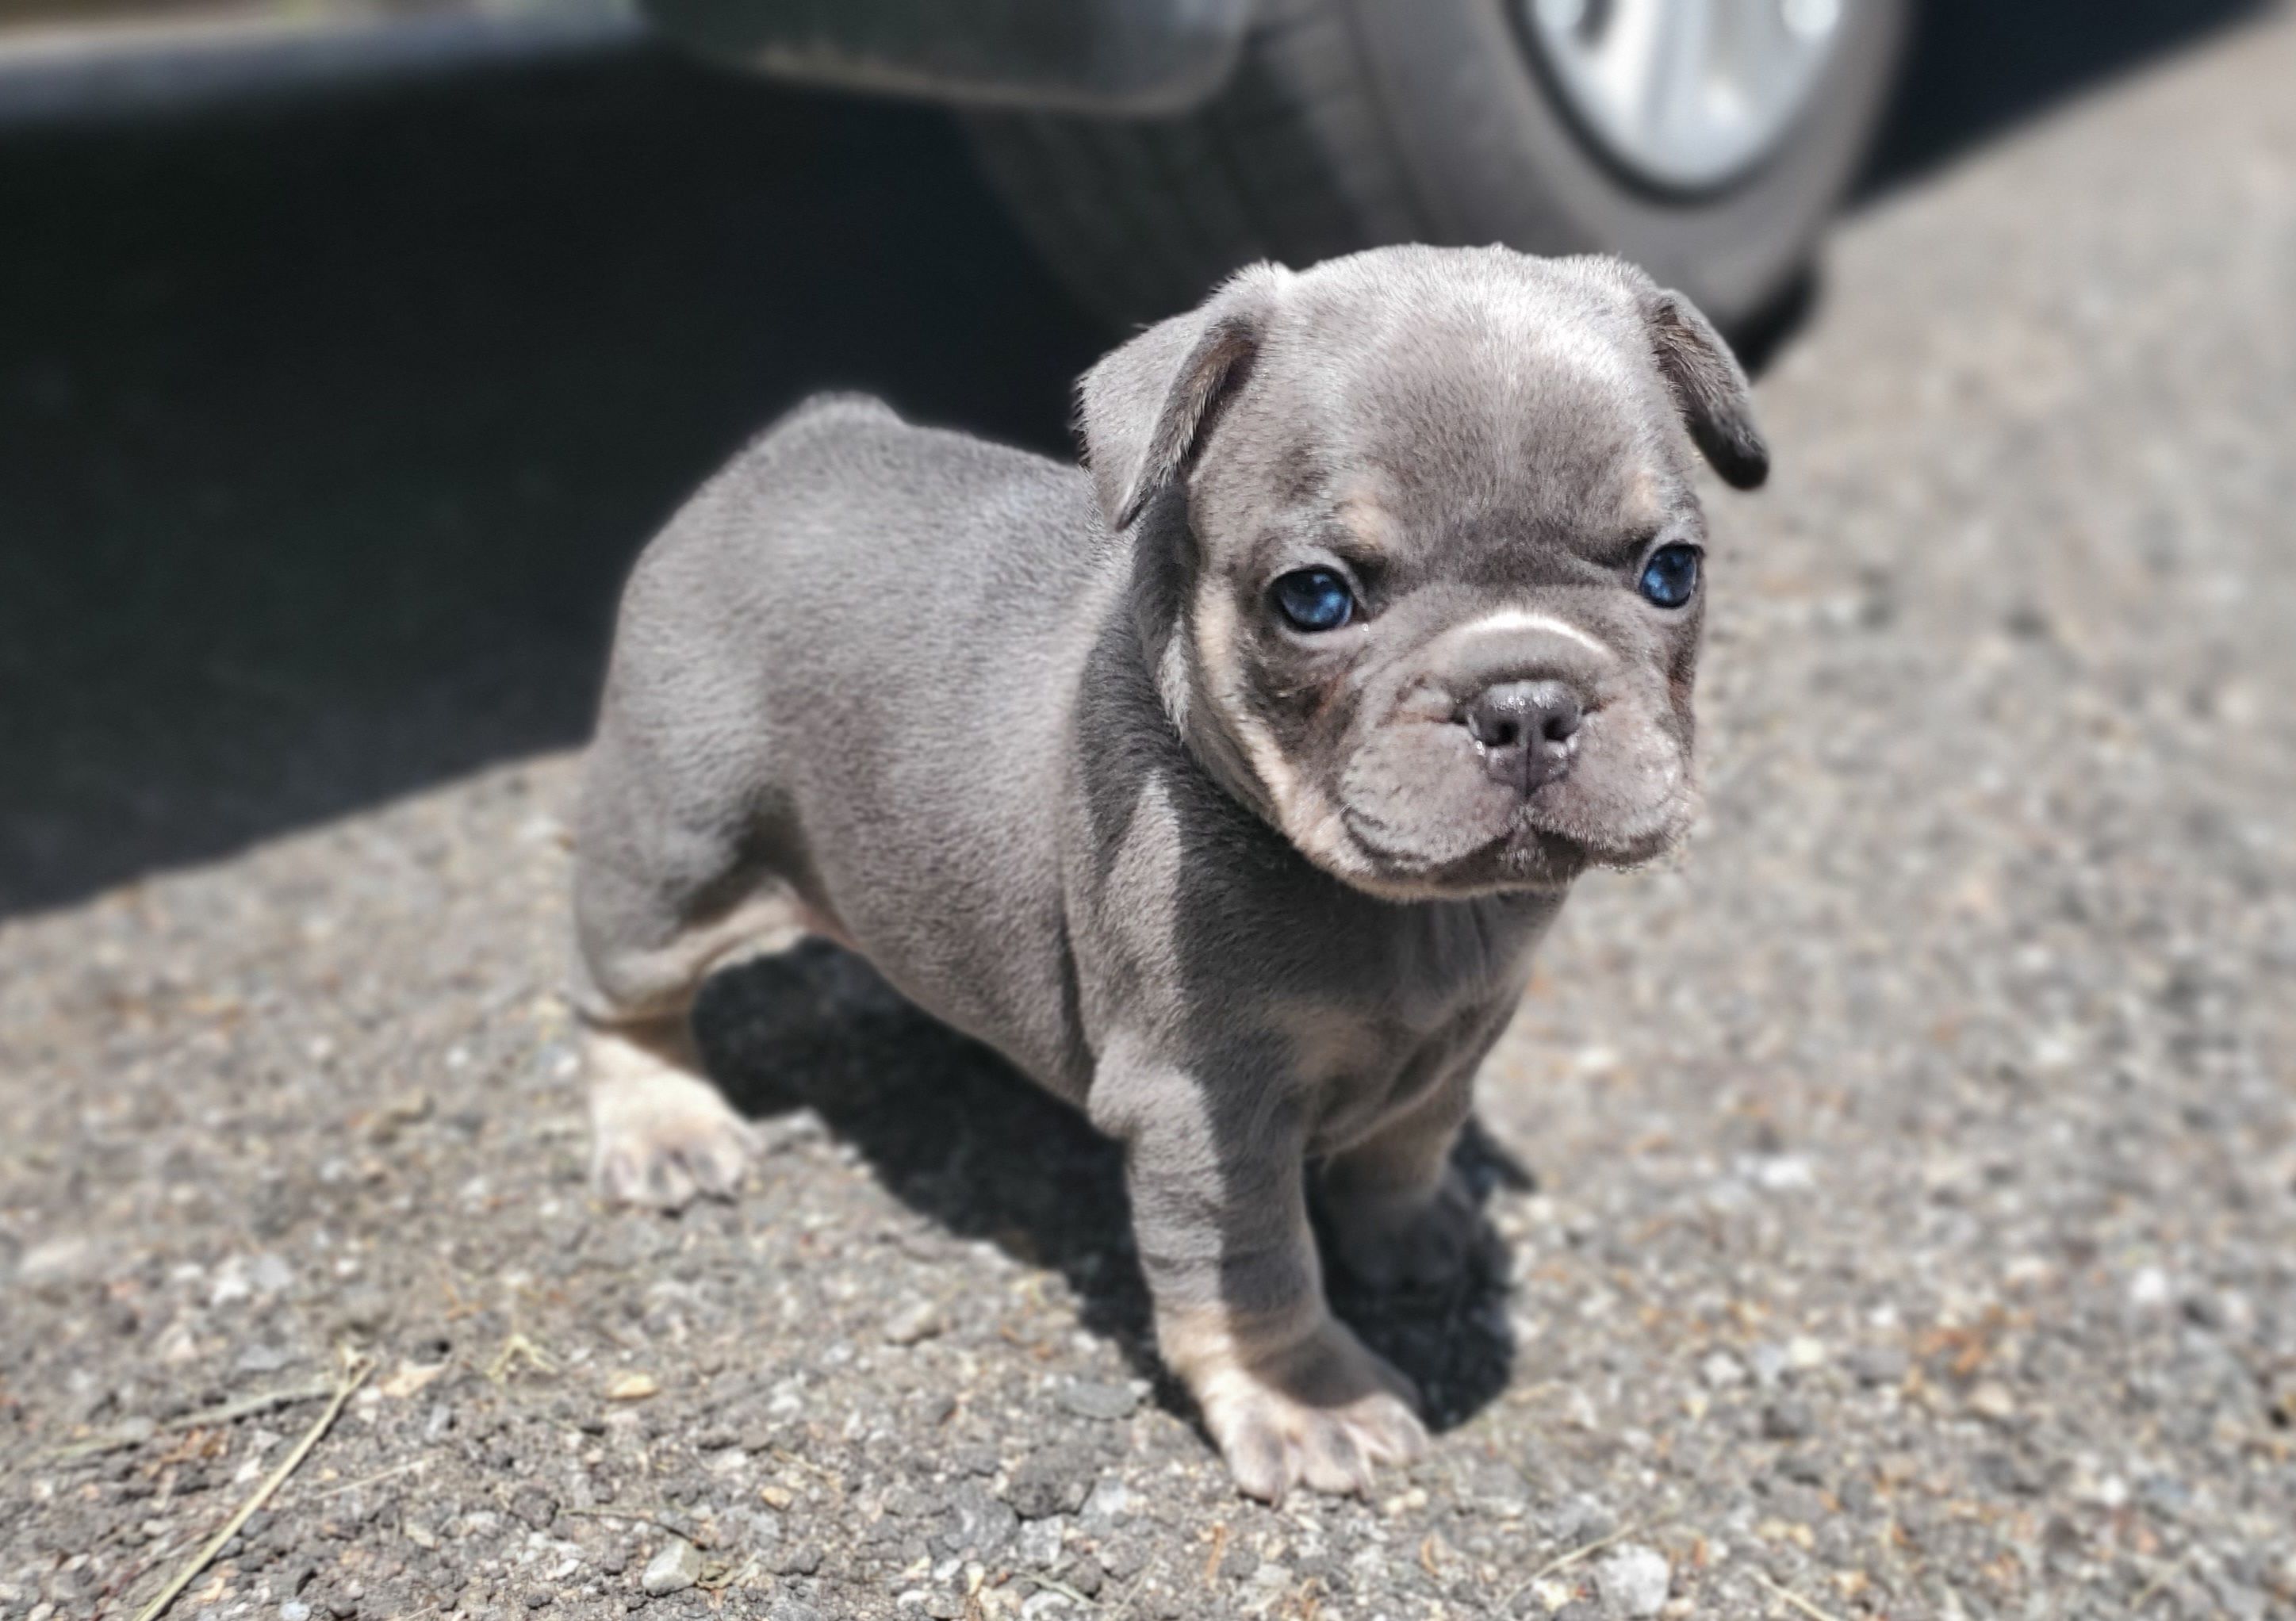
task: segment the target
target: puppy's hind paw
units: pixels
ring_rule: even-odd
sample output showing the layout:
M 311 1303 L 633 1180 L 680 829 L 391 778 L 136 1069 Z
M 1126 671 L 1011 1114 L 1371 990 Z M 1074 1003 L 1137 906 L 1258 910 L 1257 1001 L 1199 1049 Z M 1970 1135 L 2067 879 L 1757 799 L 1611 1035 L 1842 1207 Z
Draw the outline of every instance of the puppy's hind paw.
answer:
M 609 1202 L 672 1211 L 683 1208 L 699 1196 L 730 1199 L 737 1194 L 758 1146 L 756 1132 L 708 1081 L 674 1068 L 641 1046 L 609 1034 L 592 1038 L 602 1046 L 594 1051 L 590 1101 L 593 1129 L 592 1180 L 596 1192 Z

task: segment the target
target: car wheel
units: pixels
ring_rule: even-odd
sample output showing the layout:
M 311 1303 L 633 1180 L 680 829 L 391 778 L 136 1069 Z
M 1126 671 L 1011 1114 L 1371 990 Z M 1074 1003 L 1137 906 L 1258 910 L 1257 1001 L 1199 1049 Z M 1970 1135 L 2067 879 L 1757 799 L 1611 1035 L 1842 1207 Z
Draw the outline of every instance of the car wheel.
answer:
M 1127 119 L 1011 111 L 965 115 L 983 168 L 1047 260 L 1087 307 L 1117 323 L 1152 319 L 1188 305 L 1228 270 L 1261 258 L 1298 265 L 1385 242 L 1502 243 L 1539 253 L 1612 250 L 1688 293 L 1726 329 L 1741 333 L 1764 320 L 1800 279 L 1817 233 L 1852 176 L 1890 91 L 1902 45 L 1907 0 L 1262 0 L 1237 71 L 1212 100 L 1177 118 Z

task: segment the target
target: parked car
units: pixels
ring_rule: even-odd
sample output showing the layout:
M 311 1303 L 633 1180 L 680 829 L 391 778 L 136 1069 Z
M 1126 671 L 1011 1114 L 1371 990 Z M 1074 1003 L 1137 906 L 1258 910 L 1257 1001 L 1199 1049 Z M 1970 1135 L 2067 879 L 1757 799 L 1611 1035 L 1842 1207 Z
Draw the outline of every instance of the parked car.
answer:
M 1113 320 L 1143 320 L 1186 305 L 1224 272 L 1258 257 L 1301 263 L 1383 242 L 1504 242 L 1542 253 L 1608 249 L 1636 260 L 1741 332 L 1759 323 L 1792 289 L 1877 125 L 1905 45 L 1907 0 L 646 0 L 659 24 L 718 54 L 800 78 L 924 95 L 959 104 L 980 161 L 1031 239 L 1081 299 Z
M 1505 242 L 1533 251 L 1617 250 L 1688 292 L 1727 329 L 1748 332 L 1790 294 L 1876 126 L 1903 51 L 1909 0 L 0 0 L 0 78 L 28 57 L 139 84 L 131 68 L 138 41 L 213 63 L 261 60 L 306 70 L 367 53 L 390 59 L 598 39 L 644 24 L 718 59 L 788 79 L 937 101 L 955 107 L 980 162 L 1029 238 L 1083 302 L 1116 323 L 1145 320 L 1189 304 L 1225 272 L 1259 257 L 1300 264 L 1379 242 Z

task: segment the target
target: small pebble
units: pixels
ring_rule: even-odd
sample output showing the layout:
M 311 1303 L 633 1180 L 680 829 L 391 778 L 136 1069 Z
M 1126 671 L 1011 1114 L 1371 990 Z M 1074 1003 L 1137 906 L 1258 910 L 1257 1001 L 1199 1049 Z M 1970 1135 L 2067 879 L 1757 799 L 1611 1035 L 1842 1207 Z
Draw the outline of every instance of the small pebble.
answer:
M 1057 1445 L 1034 1452 L 1013 1471 L 1007 1499 L 1022 1519 L 1040 1519 L 1056 1513 L 1072 1513 L 1080 1509 L 1092 1486 L 1091 1477 L 1097 1471 L 1095 1460 L 1071 1445 Z
M 640 1584 L 646 1595 L 660 1597 L 694 1586 L 703 1569 L 701 1558 L 698 1551 L 684 1540 L 672 1540 L 656 1553 L 644 1568 Z
M 1765 1342 L 1753 1347 L 1751 1355 L 1751 1369 L 1756 1383 L 1765 1389 L 1772 1388 L 1783 1379 L 1788 1370 L 1786 1351 L 1783 1346 Z
M 1898 1385 L 1903 1381 L 1909 1369 L 1910 1360 L 1904 1349 L 1894 1347 L 1864 1347 L 1852 1352 L 1844 1359 L 1849 1371 L 1861 1384 L 1872 1388 Z
M 1096 1530 L 1109 1528 L 1129 1518 L 1136 1506 L 1135 1494 L 1119 1479 L 1109 1477 L 1095 1483 L 1082 1507 L 1081 1517 L 1086 1526 Z
M 1028 1522 L 1020 1533 L 1018 1551 L 1021 1564 L 1037 1568 L 1049 1568 L 1058 1562 L 1062 1550 L 1065 1527 L 1060 1516 Z
M 1824 1485 L 1824 1471 L 1819 1460 L 1809 1452 L 1790 1452 L 1780 1458 L 1777 1470 L 1784 1478 L 1800 1484 L 1816 1486 Z
M 898 1346 L 910 1346 L 938 1336 L 946 1330 L 946 1322 L 938 1306 L 929 1301 L 915 1301 L 899 1309 L 886 1321 L 883 1332 L 886 1342 Z
M 1595 1572 L 1596 1585 L 1605 1605 L 1617 1614 L 1637 1618 L 1656 1617 L 1665 1606 L 1671 1584 L 1671 1568 L 1663 1555 L 1643 1544 L 1625 1543 L 1613 1550 L 1597 1563 Z
M 1774 1440 L 1791 1441 L 1803 1439 L 1811 1434 L 1816 1427 L 1814 1415 L 1808 1402 L 1794 1397 L 1787 1397 L 1771 1403 L 1765 1410 L 1762 1421 L 1764 1437 Z
M 816 1545 L 808 1544 L 783 1552 L 775 1562 L 774 1568 L 777 1574 L 809 1576 L 818 1571 L 824 1560 L 823 1551 Z
M 1979 1385 L 1971 1392 L 1968 1402 L 1971 1410 L 1981 1417 L 1997 1422 L 2005 1421 L 2013 1416 L 2015 1410 L 2014 1399 L 2007 1388 L 1997 1381 L 1986 1381 Z

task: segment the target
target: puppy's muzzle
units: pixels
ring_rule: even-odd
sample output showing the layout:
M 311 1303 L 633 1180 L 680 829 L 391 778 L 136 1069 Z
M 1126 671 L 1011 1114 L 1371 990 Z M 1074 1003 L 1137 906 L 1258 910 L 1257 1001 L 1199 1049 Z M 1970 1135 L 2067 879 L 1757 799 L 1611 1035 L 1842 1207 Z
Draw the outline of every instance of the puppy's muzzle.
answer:
M 1554 679 L 1505 680 L 1487 687 L 1463 707 L 1460 717 L 1475 743 L 1485 770 L 1493 780 L 1527 796 L 1568 774 L 1585 710 L 1578 694 L 1569 684 Z
M 1583 727 L 1615 659 L 1608 646 L 1585 629 L 1546 613 L 1509 608 L 1456 626 L 1436 643 L 1434 666 L 1456 703 L 1451 717 L 1467 731 L 1480 763 L 1491 780 L 1526 798 L 1568 775 L 1579 746 Z

